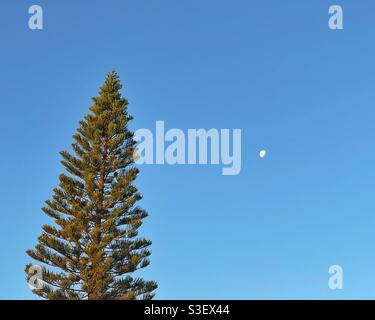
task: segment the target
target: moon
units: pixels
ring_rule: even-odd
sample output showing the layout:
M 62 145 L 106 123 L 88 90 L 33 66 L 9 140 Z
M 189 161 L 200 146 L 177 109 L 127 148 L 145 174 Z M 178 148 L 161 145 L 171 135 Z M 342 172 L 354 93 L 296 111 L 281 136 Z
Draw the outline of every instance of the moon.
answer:
M 267 153 L 267 151 L 265 150 L 261 150 L 259 153 L 259 157 L 261 158 L 265 158 L 265 157 Z

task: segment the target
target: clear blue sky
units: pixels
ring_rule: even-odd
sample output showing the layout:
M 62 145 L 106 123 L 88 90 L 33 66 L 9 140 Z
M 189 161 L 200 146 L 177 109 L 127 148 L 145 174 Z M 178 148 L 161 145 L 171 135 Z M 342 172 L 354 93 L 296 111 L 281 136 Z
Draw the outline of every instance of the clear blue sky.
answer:
M 0 298 L 35 299 L 25 282 L 24 264 L 31 261 L 24 251 L 34 246 L 43 224 L 51 221 L 39 210 L 58 182 L 57 178 L 62 169 L 58 152 L 69 147 L 79 120 L 84 116 L 106 73 L 116 67 L 125 86 L 123 92 L 130 102 L 129 109 L 134 116 L 133 128 L 154 128 L 155 120 L 164 120 L 167 128 L 242 128 L 242 170 L 239 176 L 222 176 L 219 166 L 142 166 L 138 186 L 144 197 L 142 204 L 150 213 L 141 233 L 153 240 L 151 264 L 141 275 L 159 282 L 158 299 L 204 298 L 220 299 L 285 298 L 375 298 L 375 44 L 375 3 L 371 0 L 354 1 L 298 0 L 234 0 L 186 0 L 124 1 L 120 0 L 52 1 L 2 0 L 0 6 L 0 26 L 1 171 L 0 269 L 1 273 Z M 344 291 L 330 291 L 327 285 L 328 267 L 337 263 L 344 268 Z M 338 3 L 344 8 L 344 31 L 328 30 L 328 6 Z M 28 30 L 28 6 L 39 3 L 44 9 L 44 31 Z M 263 160 L 257 154 L 263 148 L 269 152 Z

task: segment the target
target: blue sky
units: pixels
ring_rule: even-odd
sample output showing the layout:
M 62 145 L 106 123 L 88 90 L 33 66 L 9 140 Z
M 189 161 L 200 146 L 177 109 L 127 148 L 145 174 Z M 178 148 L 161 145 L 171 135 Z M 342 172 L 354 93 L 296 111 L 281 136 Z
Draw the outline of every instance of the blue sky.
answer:
M 42 224 L 50 222 L 40 209 L 57 184 L 57 178 L 62 169 L 58 152 L 69 147 L 79 120 L 84 116 L 106 73 L 114 68 L 118 71 L 124 84 L 123 92 L 130 102 L 129 111 L 134 117 L 133 128 L 154 128 L 156 120 L 164 120 L 167 128 L 242 128 L 242 172 L 236 176 L 222 176 L 219 166 L 142 166 L 137 185 L 144 196 L 142 204 L 151 214 L 142 228 L 142 234 L 153 240 L 151 264 L 141 275 L 159 282 L 158 299 L 208 299 L 311 298 L 316 299 L 375 298 L 375 124 L 375 45 L 375 5 L 374 1 L 258 0 L 186 0 L 122 1 L 118 0 L 54 1 L 1 0 L 0 38 L 1 148 L 0 270 L 2 275 L 0 299 L 36 299 L 25 282 L 24 265 L 31 260 L 24 251 L 34 246 Z M 344 8 L 344 31 L 331 31 L 328 27 L 328 6 L 339 3 Z M 44 31 L 31 31 L 28 27 L 28 7 L 34 4 L 42 5 L 44 10 Z M 334 292 L 328 288 L 328 267 L 338 263 L 344 270 L 344 290 Z M 260 149 L 267 149 L 267 157 L 262 159 L 258 155 Z

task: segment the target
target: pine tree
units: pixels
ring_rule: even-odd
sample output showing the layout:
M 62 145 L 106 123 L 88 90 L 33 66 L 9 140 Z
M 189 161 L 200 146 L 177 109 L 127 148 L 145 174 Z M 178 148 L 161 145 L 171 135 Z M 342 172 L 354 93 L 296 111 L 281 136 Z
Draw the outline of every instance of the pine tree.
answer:
M 127 110 L 128 101 L 119 93 L 122 87 L 117 72 L 113 71 L 107 75 L 104 85 L 100 88 L 99 95 L 93 98 L 93 104 L 90 108 L 90 113 L 81 121 L 72 145 L 74 155 L 65 151 L 61 151 L 62 163 L 68 173 L 59 176 L 59 187 L 54 189 L 52 199 L 46 201 L 46 206 L 42 209 L 49 217 L 53 218 L 56 225 L 43 225 L 43 232 L 39 237 L 35 249 L 26 251 L 29 256 L 42 263 L 43 273 L 42 288 L 33 290 L 35 294 L 47 299 L 152 299 L 157 286 L 155 282 L 131 277 L 133 272 L 148 265 L 150 253 L 148 248 L 152 242 L 136 235 L 143 219 L 149 214 L 136 205 L 141 196 L 133 183 L 139 171 L 134 165 L 134 157 L 136 146 L 133 133 L 128 128 L 128 122 L 132 119 Z M 33 265 L 28 264 L 25 270 L 30 280 L 29 268 Z

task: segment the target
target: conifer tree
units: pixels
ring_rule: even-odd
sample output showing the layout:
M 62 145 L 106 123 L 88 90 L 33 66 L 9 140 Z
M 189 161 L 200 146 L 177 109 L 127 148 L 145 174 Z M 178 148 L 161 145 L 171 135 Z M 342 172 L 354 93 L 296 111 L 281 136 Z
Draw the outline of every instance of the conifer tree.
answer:
M 34 293 L 46 299 L 152 299 L 157 285 L 154 281 L 146 281 L 141 278 L 134 278 L 133 272 L 148 265 L 150 241 L 138 236 L 137 231 L 148 213 L 136 204 L 142 197 L 133 183 L 139 171 L 134 165 L 134 157 L 136 146 L 133 132 L 128 129 L 128 122 L 132 119 L 127 110 L 128 101 L 119 93 L 122 87 L 117 72 L 113 71 L 107 75 L 104 85 L 100 88 L 99 95 L 93 98 L 93 104 L 90 108 L 90 113 L 81 121 L 77 132 L 73 136 L 74 142 L 72 146 L 74 153 L 61 152 L 62 164 L 67 172 L 59 176 L 59 186 L 53 190 L 52 199 L 46 201 L 46 206 L 41 210 L 55 221 L 55 225 L 43 225 L 43 232 L 39 237 L 35 249 L 26 251 L 29 256 L 42 263 L 43 273 L 42 288 L 33 290 Z M 29 270 L 32 264 L 28 264 L 25 269 L 29 280 Z

